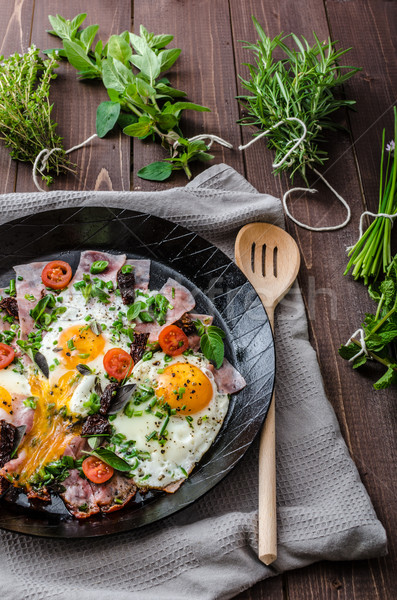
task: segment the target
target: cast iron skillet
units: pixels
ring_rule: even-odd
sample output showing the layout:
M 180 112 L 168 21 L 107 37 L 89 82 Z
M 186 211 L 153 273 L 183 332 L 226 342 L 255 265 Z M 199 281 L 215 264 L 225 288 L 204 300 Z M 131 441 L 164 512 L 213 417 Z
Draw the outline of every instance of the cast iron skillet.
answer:
M 117 253 L 126 253 L 128 257 L 151 258 L 150 288 L 158 289 L 170 275 L 190 289 L 196 300 L 195 311 L 214 315 L 214 322 L 226 331 L 226 356 L 248 381 L 245 389 L 232 396 L 228 413 L 222 428 L 214 443 L 188 479 L 175 494 L 152 492 L 144 496 L 138 494 L 137 499 L 126 508 L 108 515 L 79 521 L 71 517 L 59 498 L 54 497 L 51 505 L 40 510 L 31 508 L 24 494 L 8 494 L 0 503 L 0 528 L 33 535 L 53 537 L 90 537 L 110 534 L 128 530 L 148 524 L 182 509 L 206 493 L 222 479 L 240 460 L 258 432 L 266 415 L 272 394 L 275 366 L 273 337 L 267 316 L 257 295 L 242 273 L 226 255 L 198 235 L 180 226 L 154 216 L 133 211 L 100 207 L 87 207 L 47 211 L 16 220 L 0 227 L 0 287 L 7 286 L 10 278 L 14 277 L 13 265 L 61 258 L 70 262 L 73 268 L 77 266 L 81 250 L 94 249 Z

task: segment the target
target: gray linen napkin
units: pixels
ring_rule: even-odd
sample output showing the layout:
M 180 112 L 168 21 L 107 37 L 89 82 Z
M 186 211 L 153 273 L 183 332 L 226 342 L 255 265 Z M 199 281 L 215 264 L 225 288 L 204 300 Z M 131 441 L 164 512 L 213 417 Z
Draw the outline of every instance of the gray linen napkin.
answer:
M 308 341 L 307 324 L 299 288 L 296 284 L 276 312 L 277 382 L 277 440 L 278 560 L 268 568 L 257 559 L 257 482 L 258 445 L 256 441 L 236 468 L 216 487 L 190 507 L 162 521 L 132 532 L 94 540 L 49 540 L 1 531 L 0 564 L 1 597 L 5 600 L 68 599 L 75 596 L 82 600 L 132 600 L 137 598 L 184 600 L 228 599 L 262 579 L 324 559 L 333 560 L 363 559 L 386 554 L 386 536 L 344 443 L 335 415 L 325 395 L 315 352 Z M 247 222 L 262 220 L 284 226 L 280 201 L 272 196 L 258 193 L 246 180 L 227 165 L 217 165 L 207 170 L 186 187 L 155 193 L 133 192 L 58 192 L 0 195 L 1 222 L 50 208 L 87 205 L 128 208 L 150 212 L 186 226 L 210 240 L 232 257 L 235 236 L 239 228 Z

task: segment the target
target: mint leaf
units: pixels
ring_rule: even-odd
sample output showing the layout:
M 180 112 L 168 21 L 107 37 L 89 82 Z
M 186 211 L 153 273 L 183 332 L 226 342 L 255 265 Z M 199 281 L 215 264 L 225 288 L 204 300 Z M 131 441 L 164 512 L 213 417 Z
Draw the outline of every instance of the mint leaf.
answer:
M 393 384 L 397 383 L 397 364 L 393 364 L 393 365 L 389 367 L 385 374 L 378 380 L 375 383 L 373 387 L 377 390 L 382 389 L 389 387 Z
M 96 120 L 96 131 L 98 136 L 102 138 L 110 131 L 111 131 L 117 122 L 120 114 L 120 104 L 116 102 L 109 101 L 105 101 L 100 104 L 97 109 Z

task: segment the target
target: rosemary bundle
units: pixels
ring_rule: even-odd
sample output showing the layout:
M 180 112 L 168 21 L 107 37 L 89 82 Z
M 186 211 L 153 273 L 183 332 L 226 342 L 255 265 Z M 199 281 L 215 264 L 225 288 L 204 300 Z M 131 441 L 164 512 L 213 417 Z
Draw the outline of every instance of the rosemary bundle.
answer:
M 275 163 L 279 164 L 302 134 L 302 126 L 295 121 L 285 121 L 293 116 L 305 124 L 307 131 L 305 138 L 291 154 L 287 160 L 275 168 L 275 175 L 289 169 L 291 180 L 296 172 L 300 173 L 307 184 L 307 168 L 324 164 L 328 157 L 326 151 L 317 144 L 324 139 L 323 131 L 336 129 L 339 127 L 331 118 L 332 113 L 343 107 L 352 107 L 356 102 L 335 96 L 334 88 L 338 87 L 361 69 L 339 65 L 338 61 L 349 50 L 335 50 L 335 43 L 330 40 L 322 43 L 314 33 L 315 43 L 312 47 L 303 36 L 299 38 L 293 34 L 285 35 L 281 34 L 272 39 L 266 35 L 257 20 L 252 18 L 260 39 L 255 43 L 244 42 L 244 48 L 249 50 L 255 59 L 253 64 L 247 64 L 250 76 L 248 80 L 240 77 L 243 87 L 250 93 L 238 97 L 246 112 L 239 122 L 243 125 L 253 125 L 264 131 L 270 129 L 282 120 L 284 122 L 267 134 L 267 148 L 276 150 Z M 297 49 L 291 49 L 284 42 L 289 39 L 293 41 Z M 283 53 L 283 58 L 275 59 L 274 55 L 275 51 Z
M 375 219 L 349 252 L 350 259 L 344 274 L 346 275 L 353 266 L 352 273 L 355 279 L 363 278 L 366 286 L 371 278 L 376 281 L 380 274 L 385 274 L 392 259 L 391 250 L 391 238 L 392 220 L 386 216 L 375 217 Z M 380 180 L 378 213 L 385 215 L 392 215 L 397 219 L 397 189 L 396 185 L 397 175 L 397 154 L 395 150 L 395 141 L 397 137 L 397 110 L 394 106 L 394 140 L 385 147 L 385 129 L 382 135 L 382 148 L 380 172 Z M 388 155 L 385 162 L 385 151 Z
M 34 163 L 37 156 L 42 149 L 62 148 L 62 138 L 56 134 L 55 130 L 57 125 L 51 118 L 52 106 L 49 101 L 50 82 L 56 77 L 54 70 L 58 65 L 54 56 L 44 60 L 39 57 L 39 50 L 32 46 L 24 55 L 15 54 L 6 59 L 0 56 L 0 137 L 11 150 L 11 157 L 17 160 Z M 61 150 L 51 154 L 47 162 L 44 172 L 40 171 L 47 185 L 52 182 L 52 178 L 47 172 L 52 171 L 57 173 L 71 169 L 69 161 Z

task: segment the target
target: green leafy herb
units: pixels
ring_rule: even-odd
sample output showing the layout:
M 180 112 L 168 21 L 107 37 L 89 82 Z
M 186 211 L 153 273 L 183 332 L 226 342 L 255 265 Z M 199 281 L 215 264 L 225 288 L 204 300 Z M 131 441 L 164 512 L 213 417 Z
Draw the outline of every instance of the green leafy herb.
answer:
M 91 453 L 86 453 L 98 458 L 116 470 L 122 472 L 126 472 L 130 471 L 131 467 L 125 460 L 120 457 L 114 452 L 104 447 L 99 447 Z
M 21 161 L 34 163 L 38 154 L 44 149 L 62 148 L 62 138 L 56 134 L 56 124 L 51 118 L 52 105 L 49 100 L 49 96 L 51 80 L 56 77 L 54 71 L 58 64 L 53 54 L 46 60 L 42 60 L 39 56 L 39 49 L 32 45 L 24 55 L 15 54 L 6 59 L 1 55 L 0 60 L 0 137 L 10 149 L 11 157 Z M 50 153 L 45 169 L 39 170 L 47 185 L 52 182 L 52 178 L 48 173 L 52 171 L 56 173 L 72 171 L 72 167 L 63 150 Z
M 200 338 L 201 351 L 207 359 L 213 361 L 218 370 L 222 365 L 224 357 L 224 344 L 223 340 L 225 337 L 225 333 L 221 328 L 212 325 L 208 326 L 204 325 L 200 320 L 196 320 L 194 323 Z
M 365 348 L 363 348 L 361 342 L 355 339 L 348 345 L 342 345 L 339 351 L 339 355 L 353 363 L 353 368 L 357 368 L 366 364 L 367 360 L 372 359 L 380 363 L 386 367 L 386 372 L 374 385 L 374 389 L 382 389 L 397 383 L 397 361 L 388 353 L 388 345 L 397 340 L 397 254 L 388 267 L 385 278 L 380 284 L 376 283 L 368 287 L 369 294 L 377 303 L 377 309 L 375 314 L 366 314 L 363 325 Z
M 264 131 L 291 117 L 299 118 L 305 125 L 308 131 L 306 137 L 284 163 L 275 169 L 276 175 L 288 169 L 292 180 L 294 173 L 299 172 L 307 183 L 307 168 L 324 164 L 328 157 L 327 152 L 319 146 L 319 142 L 324 140 L 323 131 L 334 130 L 339 126 L 329 116 L 342 107 L 350 107 L 356 103 L 334 94 L 334 88 L 342 84 L 356 73 L 359 69 L 339 65 L 340 58 L 349 50 L 335 50 L 335 43 L 330 40 L 322 43 L 314 33 L 315 43 L 312 47 L 302 35 L 300 38 L 293 34 L 285 35 L 281 34 L 272 39 L 266 35 L 257 20 L 252 18 L 260 39 L 255 43 L 244 42 L 244 48 L 250 51 L 254 58 L 254 63 L 247 65 L 249 69 L 249 79 L 240 78 L 243 86 L 250 94 L 238 96 L 247 114 L 239 121 L 242 125 L 253 125 Z M 276 151 L 275 163 L 280 163 L 291 148 L 291 140 L 300 139 L 302 132 L 302 126 L 294 121 L 287 121 L 267 134 L 267 147 Z M 293 41 L 297 49 L 291 49 L 286 45 L 286 41 Z M 274 58 L 282 53 L 282 59 Z
M 149 33 L 141 24 L 139 35 L 127 31 L 119 35 L 112 35 L 106 45 L 101 40 L 92 48 L 93 41 L 98 29 L 97 25 L 79 29 L 87 15 L 83 13 L 70 20 L 65 19 L 59 15 L 48 17 L 53 28 L 50 33 L 62 39 L 63 43 L 59 56 L 66 58 L 78 71 L 78 76 L 82 79 L 101 79 L 108 92 L 110 100 L 99 105 L 96 118 L 97 136 L 104 137 L 118 122 L 125 134 L 145 140 L 149 136 L 158 140 L 168 153 L 168 157 L 163 161 L 157 161 L 139 170 L 138 175 L 145 179 L 160 181 L 167 179 L 174 170 L 184 170 L 188 178 L 191 178 L 190 164 L 193 160 L 208 161 L 214 157 L 208 153 L 208 146 L 202 141 L 190 141 L 184 138 L 180 128 L 180 121 L 183 111 L 190 110 L 204 112 L 210 109 L 200 105 L 182 100 L 186 93 L 172 87 L 169 80 L 161 75 L 173 66 L 181 53 L 180 48 L 167 49 L 166 47 L 174 38 L 170 35 Z
M 377 217 L 371 224 L 362 236 L 349 251 L 350 259 L 344 274 L 346 275 L 353 266 L 352 273 L 355 279 L 363 278 L 366 285 L 370 278 L 377 279 L 380 274 L 385 274 L 391 259 L 391 235 L 392 223 L 389 218 Z M 382 148 L 380 172 L 380 181 L 378 213 L 394 215 L 397 213 L 397 153 L 395 147 L 395 143 L 397 139 L 397 110 L 394 106 L 394 140 L 385 148 L 385 130 L 383 130 L 382 141 Z M 385 151 L 387 151 L 387 158 L 385 167 Z

